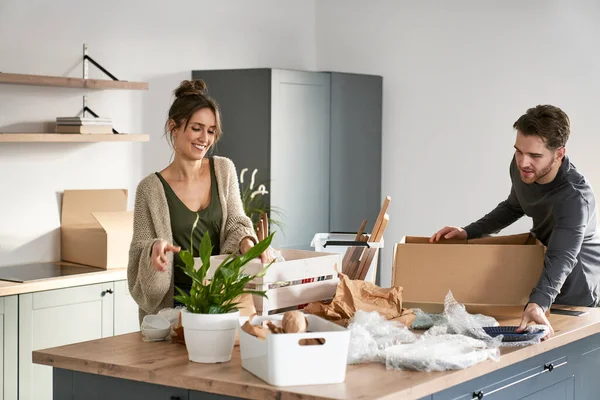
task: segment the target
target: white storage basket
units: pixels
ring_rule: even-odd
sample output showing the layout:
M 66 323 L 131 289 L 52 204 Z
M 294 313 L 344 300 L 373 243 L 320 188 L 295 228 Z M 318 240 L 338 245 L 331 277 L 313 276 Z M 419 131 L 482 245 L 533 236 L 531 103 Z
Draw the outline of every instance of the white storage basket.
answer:
M 345 380 L 350 332 L 345 328 L 317 316 L 308 314 L 306 317 L 308 321 L 308 329 L 312 332 L 291 334 L 292 333 L 269 334 L 264 341 L 239 329 L 242 367 L 269 384 L 276 386 L 291 386 L 340 383 Z M 255 317 L 252 321 L 252 325 L 258 325 L 267 320 L 281 320 L 282 315 Z M 299 345 L 300 339 L 321 338 L 325 340 L 324 344 L 318 345 Z M 240 318 L 240 326 L 248 319 Z

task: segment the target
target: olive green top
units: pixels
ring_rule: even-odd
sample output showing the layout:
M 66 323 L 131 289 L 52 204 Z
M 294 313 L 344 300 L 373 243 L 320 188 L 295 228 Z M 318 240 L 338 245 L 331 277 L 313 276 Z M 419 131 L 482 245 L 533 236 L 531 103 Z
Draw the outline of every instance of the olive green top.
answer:
M 218 193 L 218 188 L 214 170 L 213 157 L 209 158 L 211 185 L 211 197 L 209 205 L 204 209 L 197 211 L 199 218 L 197 226 L 193 233 L 193 240 L 194 246 L 193 257 L 199 257 L 199 248 L 200 242 L 205 233 L 208 232 L 213 248 L 212 254 L 216 255 L 220 254 L 220 247 L 219 236 L 221 228 L 223 215 Z M 156 173 L 163 185 L 165 193 L 169 211 L 174 244 L 185 250 L 189 250 L 190 246 L 190 235 L 196 216 L 196 212 L 189 209 L 179 198 L 163 177 L 158 172 Z M 182 270 L 179 266 L 184 264 L 176 252 L 173 259 L 174 263 L 174 285 L 188 292 L 191 287 L 192 280 Z

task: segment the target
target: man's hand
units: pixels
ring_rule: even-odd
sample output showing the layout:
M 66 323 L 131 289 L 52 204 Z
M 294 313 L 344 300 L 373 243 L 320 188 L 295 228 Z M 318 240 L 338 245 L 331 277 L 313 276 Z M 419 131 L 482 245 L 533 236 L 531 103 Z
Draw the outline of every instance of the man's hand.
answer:
M 526 328 L 529 322 L 533 322 L 540 325 L 545 325 L 549 327 L 549 333 L 541 340 L 545 340 L 553 336 L 554 331 L 545 314 L 542 308 L 538 304 L 534 303 L 529 303 L 523 313 L 522 319 L 519 327 L 516 332 L 523 332 Z
M 152 253 L 151 257 L 152 267 L 156 270 L 161 272 L 165 271 L 168 263 L 167 256 L 167 252 L 178 252 L 181 250 L 180 246 L 175 246 L 164 240 L 158 240 L 153 243 L 152 249 Z
M 463 229 L 459 227 L 447 226 L 434 233 L 431 237 L 430 240 L 431 243 L 439 241 L 442 237 L 445 239 L 467 239 L 467 232 Z

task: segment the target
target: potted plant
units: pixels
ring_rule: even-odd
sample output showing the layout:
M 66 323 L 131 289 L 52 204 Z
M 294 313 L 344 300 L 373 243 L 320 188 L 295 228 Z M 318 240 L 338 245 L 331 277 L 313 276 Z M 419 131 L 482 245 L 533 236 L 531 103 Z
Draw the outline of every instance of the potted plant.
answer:
M 210 269 L 210 260 L 213 247 L 207 232 L 201 240 L 199 251 L 201 262 L 200 268 L 196 269 L 193 254 L 193 240 L 190 234 L 190 250 L 183 250 L 178 253 L 184 265 L 180 266 L 183 270 L 192 280 L 192 284 L 189 294 L 176 287 L 179 294 L 174 298 L 186 306 L 181 312 L 185 341 L 190 361 L 204 363 L 213 363 L 226 362 L 230 360 L 235 340 L 236 332 L 239 322 L 238 298 L 243 294 L 249 294 L 267 297 L 265 291 L 253 290 L 246 289 L 246 285 L 256 278 L 264 276 L 270 264 L 260 270 L 257 274 L 251 275 L 246 274 L 243 267 L 250 261 L 256 258 L 269 247 L 272 240 L 273 234 L 258 243 L 245 254 L 240 256 L 229 255 L 216 269 L 213 275 L 208 280 L 207 275 Z M 196 228 L 199 216 L 197 216 L 192 229 L 192 233 Z

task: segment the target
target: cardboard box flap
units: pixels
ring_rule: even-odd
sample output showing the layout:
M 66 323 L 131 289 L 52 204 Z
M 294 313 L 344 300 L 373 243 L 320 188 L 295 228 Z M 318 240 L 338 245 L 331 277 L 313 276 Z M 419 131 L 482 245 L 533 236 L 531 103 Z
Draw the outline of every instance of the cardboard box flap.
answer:
M 530 233 L 523 233 L 521 234 L 510 235 L 500 236 L 495 236 L 485 237 L 477 239 L 472 239 L 467 242 L 470 244 L 483 244 L 506 245 L 533 245 L 537 244 L 536 238 Z
M 405 244 L 430 244 L 430 237 L 406 236 L 401 239 L 400 243 Z M 466 244 L 468 240 L 454 239 L 445 239 L 441 238 L 439 242 L 434 242 L 433 244 Z
M 125 211 L 123 212 L 93 212 L 91 213 L 93 217 L 102 227 L 107 234 L 119 232 L 128 233 L 132 231 L 133 223 L 133 211 Z
M 434 242 L 433 244 L 476 244 L 491 245 L 489 244 L 498 245 L 534 245 L 539 243 L 531 233 L 523 233 L 521 234 L 498 236 L 492 236 L 475 239 L 466 240 L 466 239 L 442 239 L 438 242 Z M 402 244 L 431 244 L 428 237 L 406 236 L 399 242 Z
M 102 190 L 64 190 L 62 201 L 61 225 L 90 224 L 96 224 L 96 219 L 92 216 L 92 212 L 124 212 L 127 208 L 127 195 L 128 193 L 126 189 L 106 189 Z

